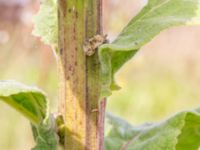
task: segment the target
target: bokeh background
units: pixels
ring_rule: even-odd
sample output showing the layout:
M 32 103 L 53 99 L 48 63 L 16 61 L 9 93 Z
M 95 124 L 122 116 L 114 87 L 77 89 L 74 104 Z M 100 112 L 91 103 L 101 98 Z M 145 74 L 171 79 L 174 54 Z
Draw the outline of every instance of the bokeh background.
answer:
M 140 50 L 134 58 L 127 63 L 118 73 L 116 77 L 119 84 L 122 88 L 120 91 L 116 92 L 109 98 L 107 110 L 115 114 L 124 118 L 130 122 L 137 125 L 147 122 L 158 121 L 170 116 L 181 110 L 194 108 L 200 105 L 200 38 L 200 27 L 181 27 L 171 28 L 163 32 Z M 37 85 L 46 91 L 50 98 L 50 102 L 52 110 L 56 110 L 57 106 L 56 102 L 58 93 L 58 82 L 56 64 L 53 53 L 48 46 L 41 43 L 39 39 L 30 35 L 33 27 L 32 18 L 39 8 L 40 0 L 0 0 L 0 80 L 4 80 L 11 79 L 20 81 L 30 85 Z M 29 123 L 25 118 L 2 102 L 0 104 L 0 150 L 29 150 L 34 144 Z M 137 14 L 148 0 L 104 0 L 104 33 L 108 34 L 110 40 L 113 40 L 117 35 L 133 16 Z

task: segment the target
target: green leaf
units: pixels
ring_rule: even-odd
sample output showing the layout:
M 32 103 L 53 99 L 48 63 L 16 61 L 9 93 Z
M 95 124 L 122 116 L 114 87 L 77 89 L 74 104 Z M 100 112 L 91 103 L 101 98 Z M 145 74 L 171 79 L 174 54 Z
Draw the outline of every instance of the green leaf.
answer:
M 34 22 L 34 26 L 33 35 L 41 37 L 42 41 L 46 44 L 50 45 L 55 49 L 57 49 L 58 41 L 58 24 L 57 7 L 57 0 L 42 0 L 40 7 L 40 9 L 36 16 L 35 15 L 33 20 Z
M 105 146 L 105 150 L 197 150 L 200 146 L 200 109 L 192 111 L 184 111 L 177 114 L 164 121 L 157 123 L 145 124 L 141 126 L 132 126 L 128 123 L 123 120 L 113 116 L 109 114 L 107 117 L 106 128 Z
M 163 30 L 173 26 L 186 25 L 193 25 L 200 24 L 200 0 L 149 0 L 148 4 L 144 7 L 138 15 L 132 19 L 119 35 L 116 40 L 109 44 L 102 45 L 99 49 L 99 55 L 101 64 L 102 80 L 102 98 L 110 95 L 112 90 L 118 89 L 114 81 L 113 77 L 116 71 L 118 71 L 120 67 L 132 57 L 139 49 L 153 38 Z
M 50 117 L 39 125 L 39 126 L 35 127 L 37 126 L 32 125 L 32 129 L 34 137 L 36 144 L 36 146 L 31 150 L 57 150 L 59 141 L 58 135 L 56 133 L 56 123 L 54 118 L 51 114 Z
M 37 124 L 41 123 L 46 116 L 47 114 L 47 103 L 45 94 L 42 91 L 35 87 L 26 86 L 26 85 L 13 81 L 0 81 L 0 99 L 14 108 L 21 113 L 30 120 L 33 124 Z

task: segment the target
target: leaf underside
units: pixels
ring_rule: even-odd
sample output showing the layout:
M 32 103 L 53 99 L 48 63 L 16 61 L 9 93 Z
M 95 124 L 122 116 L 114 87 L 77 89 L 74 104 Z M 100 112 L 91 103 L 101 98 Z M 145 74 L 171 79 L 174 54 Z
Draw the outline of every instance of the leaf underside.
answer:
M 159 123 L 144 124 L 144 125 L 135 127 L 130 125 L 130 124 L 123 120 L 108 114 L 107 118 L 106 127 L 107 127 L 105 141 L 105 150 L 197 150 L 200 146 L 200 109 L 192 111 L 185 111 L 177 114 L 166 120 Z
M 43 121 L 43 120 L 46 116 L 47 112 L 47 103 L 45 94 L 42 91 L 35 87 L 26 86 L 26 85 L 13 81 L 0 81 L 0 100 L 1 100 L 8 104 L 21 113 L 26 117 L 34 124 L 38 124 Z

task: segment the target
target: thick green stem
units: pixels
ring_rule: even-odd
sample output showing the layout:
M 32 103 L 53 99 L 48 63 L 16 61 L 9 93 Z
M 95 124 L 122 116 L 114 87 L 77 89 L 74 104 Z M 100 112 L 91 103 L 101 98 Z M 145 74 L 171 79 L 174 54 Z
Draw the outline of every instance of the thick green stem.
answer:
M 103 120 L 101 119 L 105 117 L 101 115 L 101 111 L 105 109 L 100 108 L 99 104 L 100 88 L 100 66 L 98 57 L 97 53 L 91 56 L 86 56 L 83 50 L 83 45 L 85 41 L 97 34 L 101 34 L 101 0 L 58 0 L 59 28 L 59 67 L 60 73 L 60 98 L 62 102 L 61 107 L 61 111 L 64 116 L 65 126 L 66 124 L 65 143 L 65 150 L 102 150 L 103 132 Z

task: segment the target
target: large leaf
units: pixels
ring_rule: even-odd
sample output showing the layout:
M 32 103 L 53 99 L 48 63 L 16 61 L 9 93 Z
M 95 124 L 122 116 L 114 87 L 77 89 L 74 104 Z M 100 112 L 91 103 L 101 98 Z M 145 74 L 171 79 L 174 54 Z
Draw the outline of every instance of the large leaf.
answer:
M 116 71 L 128 60 L 145 44 L 158 34 L 163 30 L 170 27 L 174 26 L 183 25 L 191 25 L 200 24 L 200 0 L 149 0 L 148 4 L 144 7 L 138 15 L 132 19 L 119 35 L 116 40 L 109 44 L 102 45 L 99 49 L 99 55 L 101 64 L 102 76 L 102 97 L 110 95 L 112 90 L 118 89 L 114 81 L 113 77 Z
M 177 114 L 166 120 L 159 123 L 147 124 L 137 127 L 132 126 L 128 123 L 123 120 L 118 118 L 111 115 L 107 116 L 106 132 L 105 143 L 105 150 L 197 150 L 200 146 L 200 110 L 195 110 L 193 111 L 185 111 Z
M 26 86 L 26 85 L 13 81 L 0 81 L 0 100 L 1 100 L 8 104 L 28 118 L 29 121 L 31 121 L 34 138 L 36 142 L 36 146 L 32 149 L 35 150 L 56 150 L 58 145 L 58 137 L 56 131 L 56 124 L 55 120 L 52 116 L 48 114 L 47 109 L 47 103 L 45 94 L 42 91 L 35 87 Z
M 57 48 L 58 42 L 58 24 L 57 7 L 57 0 L 42 0 L 40 7 L 40 9 L 36 16 L 35 14 L 33 21 L 34 21 L 34 26 L 33 35 L 41 37 L 42 41 L 46 44 L 50 45 L 55 49 Z
M 13 81 L 0 81 L 0 100 L 4 101 L 5 102 L 14 108 L 25 116 L 34 124 L 40 124 L 46 116 L 47 110 L 47 103 L 45 94 L 42 91 L 35 87 L 26 86 L 26 85 Z

